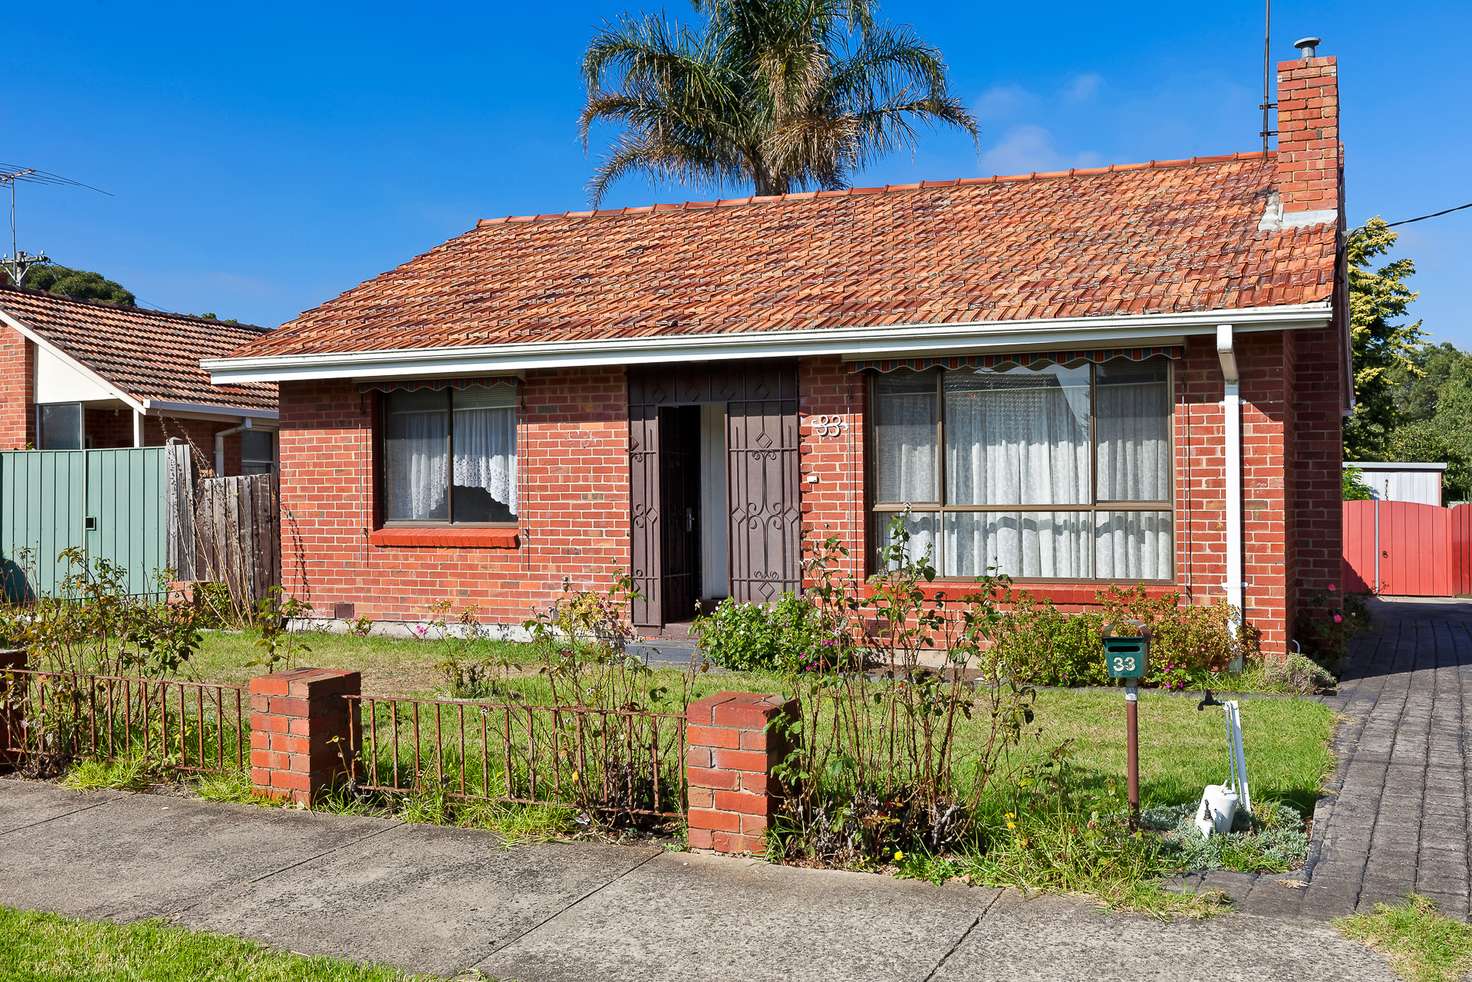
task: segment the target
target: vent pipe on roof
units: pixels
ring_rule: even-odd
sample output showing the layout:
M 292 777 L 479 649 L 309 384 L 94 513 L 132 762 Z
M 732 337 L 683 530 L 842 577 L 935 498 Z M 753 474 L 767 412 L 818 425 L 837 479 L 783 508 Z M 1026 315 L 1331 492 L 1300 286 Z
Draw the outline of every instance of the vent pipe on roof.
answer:
M 1318 45 L 1322 43 L 1322 38 L 1315 36 L 1307 36 L 1294 42 L 1294 46 L 1299 49 L 1302 59 L 1306 61 L 1316 57 L 1316 49 Z

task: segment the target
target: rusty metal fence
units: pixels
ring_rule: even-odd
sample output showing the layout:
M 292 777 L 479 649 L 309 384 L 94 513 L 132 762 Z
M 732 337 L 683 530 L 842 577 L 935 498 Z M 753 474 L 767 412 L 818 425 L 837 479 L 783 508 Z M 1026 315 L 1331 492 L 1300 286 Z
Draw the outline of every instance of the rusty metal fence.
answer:
M 116 760 L 135 757 L 160 767 L 185 772 L 219 772 L 244 769 L 248 765 L 250 730 L 244 690 L 240 687 L 199 682 L 46 672 L 21 669 L 0 669 L 0 752 L 15 760 L 38 767 L 61 766 L 78 759 Z
M 607 814 L 669 819 L 681 817 L 685 800 L 685 716 L 675 713 L 367 696 L 347 696 L 355 720 L 349 757 L 353 786 L 368 791 L 403 793 L 433 785 L 456 797 L 520 804 L 562 805 Z

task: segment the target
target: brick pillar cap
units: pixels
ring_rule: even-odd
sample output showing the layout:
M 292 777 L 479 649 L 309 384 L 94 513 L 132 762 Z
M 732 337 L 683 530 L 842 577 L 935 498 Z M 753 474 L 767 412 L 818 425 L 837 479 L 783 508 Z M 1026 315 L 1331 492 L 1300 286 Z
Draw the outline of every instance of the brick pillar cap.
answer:
M 696 723 L 708 723 L 716 721 L 718 717 L 734 719 L 733 713 L 738 715 L 755 714 L 769 718 L 788 706 L 791 700 L 781 695 L 740 691 L 722 691 L 690 703 L 687 708 L 687 720 Z
M 250 690 L 253 694 L 276 695 L 305 695 L 330 691 L 357 691 L 361 685 L 361 672 L 318 668 L 297 668 L 255 677 L 250 680 Z

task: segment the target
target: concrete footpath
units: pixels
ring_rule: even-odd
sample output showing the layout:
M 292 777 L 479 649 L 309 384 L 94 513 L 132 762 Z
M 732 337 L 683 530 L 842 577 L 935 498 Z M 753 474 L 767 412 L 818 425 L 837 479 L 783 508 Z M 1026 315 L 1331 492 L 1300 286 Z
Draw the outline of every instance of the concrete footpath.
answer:
M 1100 911 L 1087 901 L 954 886 L 942 888 L 870 875 L 785 868 L 747 860 L 669 853 L 648 845 L 554 844 L 507 847 L 487 833 L 124 793 L 77 793 L 42 783 L 0 778 L 0 904 L 118 922 L 162 916 L 189 927 L 234 934 L 302 953 L 329 954 L 451 976 L 476 968 L 488 976 L 534 982 L 688 979 L 729 980 L 1193 980 L 1393 980 L 1381 958 L 1340 937 L 1324 922 L 1233 913 L 1201 922 L 1166 923 Z

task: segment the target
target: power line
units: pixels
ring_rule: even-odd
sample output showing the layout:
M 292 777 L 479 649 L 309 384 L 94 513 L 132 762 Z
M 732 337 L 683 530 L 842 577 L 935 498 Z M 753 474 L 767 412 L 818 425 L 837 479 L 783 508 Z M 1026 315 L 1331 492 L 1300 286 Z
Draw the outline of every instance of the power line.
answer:
M 1394 222 L 1387 223 L 1387 227 L 1394 227 L 1422 221 L 1460 211 L 1468 209 L 1472 209 L 1472 202 L 1463 204 L 1428 214 L 1415 217 Z

